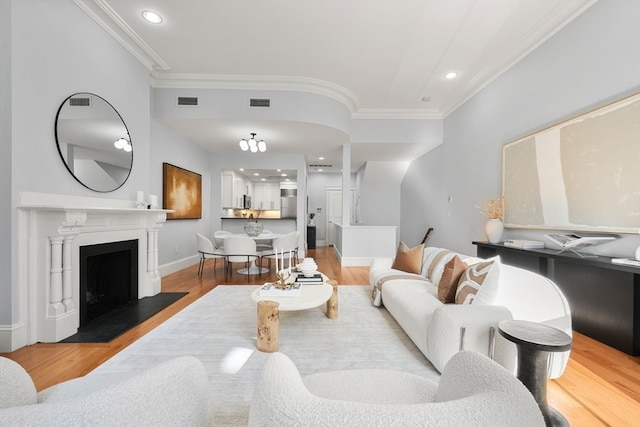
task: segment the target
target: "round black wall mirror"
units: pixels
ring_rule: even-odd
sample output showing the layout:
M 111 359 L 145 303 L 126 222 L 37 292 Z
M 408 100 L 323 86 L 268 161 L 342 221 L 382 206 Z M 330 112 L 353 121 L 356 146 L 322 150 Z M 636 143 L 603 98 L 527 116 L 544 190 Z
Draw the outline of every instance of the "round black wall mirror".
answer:
M 130 176 L 133 160 L 133 148 L 129 132 L 120 115 L 111 104 L 101 97 L 90 93 L 76 93 L 64 100 L 57 112 L 55 124 L 55 134 L 58 150 L 66 167 L 76 180 L 86 187 L 97 192 L 111 192 L 122 186 Z

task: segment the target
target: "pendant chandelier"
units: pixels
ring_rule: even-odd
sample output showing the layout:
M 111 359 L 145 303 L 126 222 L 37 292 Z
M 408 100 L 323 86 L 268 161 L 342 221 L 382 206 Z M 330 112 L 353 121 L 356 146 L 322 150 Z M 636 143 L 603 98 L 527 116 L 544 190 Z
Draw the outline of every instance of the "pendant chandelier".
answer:
M 262 140 L 256 141 L 256 133 L 250 133 L 251 137 L 249 140 L 241 139 L 239 143 L 240 147 L 243 151 L 251 151 L 252 153 L 261 152 L 266 152 L 266 143 Z

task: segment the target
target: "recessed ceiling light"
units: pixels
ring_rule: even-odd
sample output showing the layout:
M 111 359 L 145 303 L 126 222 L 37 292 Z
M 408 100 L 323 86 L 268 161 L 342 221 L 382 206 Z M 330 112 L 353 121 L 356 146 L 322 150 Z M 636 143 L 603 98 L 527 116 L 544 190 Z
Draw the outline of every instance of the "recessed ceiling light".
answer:
M 255 176 L 259 176 L 260 174 L 256 172 L 257 173 L 252 174 Z
M 281 172 L 283 170 L 279 168 L 278 167 L 277 172 Z
M 453 71 L 451 72 L 449 72 L 444 75 L 444 78 L 448 80 L 454 79 L 458 77 L 458 73 Z
M 285 177 L 288 175 L 286 173 L 282 173 L 281 176 Z
M 261 178 L 261 181 L 266 181 L 266 178 Z
M 317 169 L 318 172 L 322 172 L 324 170 L 322 169 Z
M 157 13 L 152 11 L 143 11 L 142 14 L 143 18 L 147 21 L 154 24 L 159 24 L 163 22 L 163 18 Z
M 325 160 L 325 158 L 323 157 L 319 157 L 318 160 Z

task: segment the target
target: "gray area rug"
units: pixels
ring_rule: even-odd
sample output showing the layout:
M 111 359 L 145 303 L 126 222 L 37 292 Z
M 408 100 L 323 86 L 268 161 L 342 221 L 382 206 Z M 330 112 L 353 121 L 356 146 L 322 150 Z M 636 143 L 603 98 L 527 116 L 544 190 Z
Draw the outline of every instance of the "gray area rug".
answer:
M 215 425 L 246 425 L 252 392 L 262 367 L 269 354 L 256 350 L 256 306 L 249 296 L 256 286 L 220 285 L 97 368 L 92 373 L 111 373 L 134 372 L 179 355 L 193 355 L 200 359 L 206 367 L 215 398 Z M 429 362 L 415 346 L 385 309 L 372 306 L 368 286 L 339 286 L 339 319 L 331 320 L 325 317 L 325 306 L 303 311 L 280 313 L 280 351 L 292 359 L 303 376 L 318 372 L 347 369 L 381 368 L 408 372 L 437 380 L 439 375 Z M 240 367 L 233 367 L 235 361 Z

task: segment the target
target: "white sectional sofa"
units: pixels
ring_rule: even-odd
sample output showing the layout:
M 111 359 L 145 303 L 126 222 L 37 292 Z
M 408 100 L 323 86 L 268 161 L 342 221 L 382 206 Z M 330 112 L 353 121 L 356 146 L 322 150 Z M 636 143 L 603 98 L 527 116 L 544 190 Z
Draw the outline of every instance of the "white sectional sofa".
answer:
M 461 350 L 472 350 L 491 357 L 510 371 L 515 372 L 517 359 L 516 346 L 499 335 L 497 327 L 499 321 L 507 319 L 519 319 L 542 323 L 555 327 L 571 335 L 571 315 L 568 303 L 560 289 L 550 280 L 536 273 L 500 263 L 499 258 L 493 259 L 491 275 L 498 285 L 479 292 L 486 292 L 469 303 L 442 303 L 438 297 L 438 286 L 446 266 L 456 255 L 467 266 L 484 261 L 441 248 L 425 247 L 423 253 L 420 274 L 415 274 L 393 269 L 394 258 L 375 258 L 371 265 L 369 275 L 374 301 L 384 306 L 433 365 L 441 372 L 451 357 Z M 559 353 L 551 353 L 549 361 L 549 378 L 557 378 L 562 375 L 567 363 L 570 351 Z

